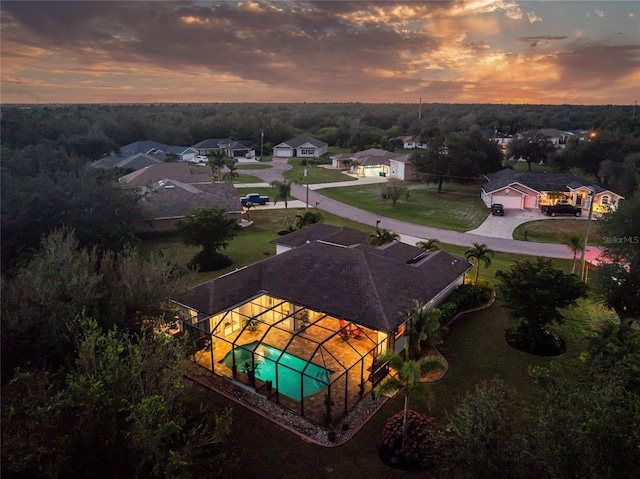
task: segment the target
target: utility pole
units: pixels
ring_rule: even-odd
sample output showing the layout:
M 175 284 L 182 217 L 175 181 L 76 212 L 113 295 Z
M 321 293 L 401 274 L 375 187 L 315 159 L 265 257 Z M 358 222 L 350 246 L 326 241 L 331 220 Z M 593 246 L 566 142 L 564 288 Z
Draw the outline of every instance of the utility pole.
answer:
M 262 129 L 261 134 L 261 148 L 260 157 L 260 161 L 263 161 L 263 150 L 264 136 L 264 132 Z
M 421 120 L 421 97 L 419 100 L 419 120 Z
M 581 280 L 585 282 L 587 277 L 586 270 L 586 252 L 590 230 L 591 223 L 593 210 L 593 203 L 595 199 L 596 190 L 596 186 L 592 185 L 593 191 L 590 196 L 589 213 L 588 215 L 586 232 L 584 244 L 581 255 Z
M 304 171 L 304 175 L 306 178 L 306 203 L 305 212 L 308 211 L 309 203 L 309 161 L 307 158 L 307 163 L 306 167 Z

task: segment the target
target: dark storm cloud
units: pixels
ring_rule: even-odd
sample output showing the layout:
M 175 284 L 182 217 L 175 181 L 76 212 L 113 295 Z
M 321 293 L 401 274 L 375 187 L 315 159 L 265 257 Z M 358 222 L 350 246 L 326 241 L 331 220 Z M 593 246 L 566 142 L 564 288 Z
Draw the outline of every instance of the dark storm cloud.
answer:
M 640 67 L 640 45 L 619 45 L 615 46 L 600 44 L 575 45 L 570 50 L 558 53 L 557 57 L 557 67 L 561 72 L 561 76 L 564 81 L 596 81 L 602 86 L 637 72 Z
M 543 36 L 536 36 L 518 37 L 518 41 L 522 42 L 529 43 L 532 48 L 535 48 L 539 43 L 544 42 L 548 42 L 556 40 L 564 40 L 568 38 L 567 36 L 558 36 L 547 35 Z
M 361 82 L 364 69 L 382 68 L 400 73 L 407 67 L 399 59 L 399 52 L 428 46 L 430 40 L 422 35 L 402 36 L 377 18 L 364 25 L 349 21 L 348 16 L 378 6 L 364 2 L 260 3 L 254 9 L 234 4 L 216 3 L 207 6 L 181 3 L 157 2 L 42 2 L 3 2 L 2 10 L 30 32 L 34 43 L 42 46 L 69 49 L 85 63 L 126 62 L 188 72 L 189 67 L 201 67 L 246 79 L 272 83 L 291 82 L 299 84 L 301 77 L 312 87 L 340 78 L 348 84 Z

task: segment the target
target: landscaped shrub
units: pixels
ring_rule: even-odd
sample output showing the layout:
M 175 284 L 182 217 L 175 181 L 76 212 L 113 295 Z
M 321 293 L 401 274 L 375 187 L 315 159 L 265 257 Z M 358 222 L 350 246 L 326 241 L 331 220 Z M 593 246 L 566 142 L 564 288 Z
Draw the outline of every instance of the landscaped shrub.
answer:
M 430 418 L 415 411 L 407 410 L 407 430 L 404 447 L 402 447 L 403 420 L 404 416 L 403 411 L 397 413 L 388 420 L 383 430 L 378 450 L 380 458 L 387 464 L 393 467 L 410 470 L 425 468 L 439 463 L 441 458 L 440 435 L 434 424 L 434 418 Z
M 192 269 L 197 269 L 201 272 L 216 271 L 227 267 L 232 264 L 232 260 L 227 256 L 219 253 L 209 254 L 203 250 L 195 255 L 193 259 L 189 262 L 188 267 Z
M 492 293 L 490 288 L 469 284 L 462 285 L 448 297 L 446 301 L 441 304 L 438 308 L 441 312 L 440 322 L 444 325 L 460 312 L 480 306 L 490 300 Z

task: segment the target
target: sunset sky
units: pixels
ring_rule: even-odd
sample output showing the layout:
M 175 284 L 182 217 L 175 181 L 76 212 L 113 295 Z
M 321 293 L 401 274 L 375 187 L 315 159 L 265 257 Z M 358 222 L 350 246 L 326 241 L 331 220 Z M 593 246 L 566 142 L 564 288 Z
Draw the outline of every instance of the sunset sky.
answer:
M 380 1 L 244 1 L 240 2 L 94 1 L 1 2 L 1 103 L 291 102 L 325 102 L 418 103 L 432 103 L 631 104 L 640 99 L 640 1 L 511 1 L 505 0 L 384 2 Z

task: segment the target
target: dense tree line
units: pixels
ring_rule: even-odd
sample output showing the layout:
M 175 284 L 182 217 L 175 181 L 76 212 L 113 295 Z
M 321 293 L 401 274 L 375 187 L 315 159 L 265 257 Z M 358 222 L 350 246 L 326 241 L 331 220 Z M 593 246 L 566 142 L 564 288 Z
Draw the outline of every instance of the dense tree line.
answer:
M 584 106 L 426 104 L 370 104 L 352 103 L 328 104 L 231 104 L 88 105 L 30 106 L 3 106 L 2 111 L 2 144 L 11 150 L 44 143 L 47 147 L 60 149 L 86 160 L 95 160 L 112 150 L 137 140 L 150 139 L 169 144 L 188 146 L 205 139 L 231 137 L 252 141 L 258 146 L 263 131 L 266 146 L 270 147 L 301 133 L 310 133 L 332 145 L 357 149 L 383 143 L 390 138 L 401 135 L 418 135 L 436 127 L 443 135 L 477 128 L 514 134 L 540 128 L 618 130 L 626 134 L 638 129 L 640 118 L 633 118 L 632 106 Z

